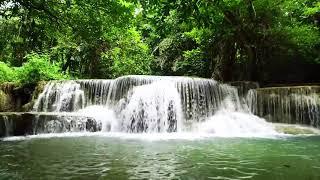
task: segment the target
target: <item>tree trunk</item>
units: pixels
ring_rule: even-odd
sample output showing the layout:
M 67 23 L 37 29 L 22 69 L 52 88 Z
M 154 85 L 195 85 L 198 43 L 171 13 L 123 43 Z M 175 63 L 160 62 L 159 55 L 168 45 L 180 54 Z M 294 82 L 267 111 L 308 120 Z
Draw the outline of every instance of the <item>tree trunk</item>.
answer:
M 213 79 L 225 82 L 227 81 L 231 81 L 232 79 L 234 63 L 235 63 L 236 49 L 234 42 L 232 40 L 228 40 L 230 41 L 222 42 L 220 46 L 218 55 L 215 59 L 215 65 L 214 70 L 212 76 Z

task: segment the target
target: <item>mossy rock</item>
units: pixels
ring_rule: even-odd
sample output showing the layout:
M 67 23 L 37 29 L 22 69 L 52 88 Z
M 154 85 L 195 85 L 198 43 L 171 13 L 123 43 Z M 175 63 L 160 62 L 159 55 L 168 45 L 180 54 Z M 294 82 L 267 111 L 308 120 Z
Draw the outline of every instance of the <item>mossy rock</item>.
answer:
M 15 102 L 12 94 L 13 90 L 16 86 L 14 83 L 1 83 L 0 86 L 0 112 L 13 111 L 15 106 Z
M 47 83 L 46 81 L 41 81 L 39 82 L 38 82 L 34 89 L 34 92 L 33 90 L 31 101 L 26 104 L 25 104 L 21 107 L 21 111 L 23 112 L 27 112 L 31 111 L 34 105 L 36 100 L 38 97 L 43 91 Z
M 34 116 L 33 114 L 25 113 L 10 112 L 6 112 L 4 113 L 0 113 L 0 137 L 9 136 L 21 136 L 29 134 L 32 134 L 33 130 L 33 122 Z M 7 122 L 7 126 L 6 124 Z M 8 135 L 7 133 L 8 131 Z
M 306 127 L 299 127 L 292 125 L 279 125 L 281 126 L 276 126 L 276 131 L 280 133 L 288 134 L 293 135 L 307 135 L 318 134 L 313 129 Z
M 30 84 L 22 86 L 17 85 L 19 84 L 9 83 L 4 83 L 0 84 L 0 112 L 27 112 L 31 110 L 35 101 L 38 97 L 40 93 L 44 90 L 45 86 L 48 83 L 45 81 L 41 81 L 36 84 Z
M 14 108 L 14 103 L 13 99 L 11 95 L 7 93 L 2 90 L 0 90 L 0 112 L 12 111 Z
M 34 105 L 35 101 L 33 99 L 32 101 L 22 106 L 21 111 L 23 112 L 27 112 L 31 111 Z
M 39 82 L 38 82 L 33 93 L 32 98 L 34 100 L 38 98 L 39 94 L 41 94 L 43 91 L 47 83 L 46 81 L 41 81 Z

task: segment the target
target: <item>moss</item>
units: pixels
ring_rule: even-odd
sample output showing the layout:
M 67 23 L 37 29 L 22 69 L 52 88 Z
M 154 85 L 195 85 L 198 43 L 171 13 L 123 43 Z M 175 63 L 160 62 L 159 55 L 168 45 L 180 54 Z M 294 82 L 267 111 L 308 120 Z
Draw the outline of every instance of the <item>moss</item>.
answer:
M 281 133 L 294 135 L 305 134 L 315 134 L 317 133 L 313 130 L 309 128 L 305 127 L 299 127 L 290 125 L 286 126 L 282 125 L 284 126 L 277 126 L 276 129 L 277 132 Z
M 15 101 L 13 95 L 13 91 L 16 86 L 16 84 L 12 83 L 1 83 L 0 88 L 0 112 L 13 111 L 14 111 L 15 107 Z
M 11 111 L 14 109 L 14 102 L 12 96 L 8 93 L 4 92 L 6 91 L 0 90 L 0 112 Z
M 6 83 L 1 83 L 0 88 L 0 90 L 6 93 L 11 93 L 15 87 L 16 88 L 18 85 L 17 84 L 10 82 L 4 82 Z

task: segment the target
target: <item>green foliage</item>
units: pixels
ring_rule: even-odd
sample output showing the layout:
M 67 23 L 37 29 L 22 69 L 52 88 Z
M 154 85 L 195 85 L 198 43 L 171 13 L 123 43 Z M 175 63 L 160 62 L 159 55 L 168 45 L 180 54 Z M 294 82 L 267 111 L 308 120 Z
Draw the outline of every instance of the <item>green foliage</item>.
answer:
M 118 77 L 120 76 L 134 74 L 142 75 L 145 74 L 150 74 L 150 65 L 152 58 L 149 51 L 147 44 L 143 43 L 141 39 L 141 34 L 140 36 L 139 32 L 135 30 L 137 29 L 131 28 L 122 36 L 116 41 L 117 46 L 108 51 L 103 55 L 103 59 L 106 63 L 103 64 L 109 65 L 105 67 L 106 71 L 111 72 L 110 78 Z
M 14 82 L 18 83 L 22 85 L 27 84 L 34 84 L 40 81 L 56 80 L 61 79 L 66 79 L 70 77 L 66 74 L 61 72 L 61 69 L 59 64 L 55 63 L 51 63 L 50 60 L 49 55 L 45 54 L 38 54 L 32 53 L 26 56 L 27 62 L 25 63 L 20 67 L 9 67 L 6 63 L 2 62 L 0 62 L 0 81 L 1 83 L 6 82 Z
M 202 76 L 205 74 L 204 70 L 206 69 L 207 61 L 205 61 L 203 52 L 199 49 L 195 49 L 188 51 L 184 51 L 183 55 L 184 59 L 183 61 L 177 61 L 175 67 L 178 74 L 188 76 Z
M 311 0 L 287 0 L 283 1 L 269 0 L 241 0 L 205 1 L 183 0 L 179 1 L 174 4 L 168 1 L 160 1 L 162 2 L 148 0 L 141 3 L 145 17 L 142 21 L 143 23 L 147 22 L 150 30 L 146 36 L 150 35 L 155 43 L 149 43 L 153 49 L 159 49 L 159 53 L 155 57 L 162 66 L 156 70 L 164 72 L 164 74 L 171 74 L 196 75 L 204 77 L 213 77 L 222 80 L 251 80 L 262 81 L 264 77 L 268 72 L 266 64 L 270 64 L 285 59 L 298 59 L 302 62 L 308 63 L 317 62 L 319 59 L 319 47 L 320 43 L 319 32 L 319 21 L 318 2 Z M 236 64 L 240 64 L 241 68 L 247 70 L 242 72 L 242 76 L 234 74 L 232 68 L 239 68 Z
M 319 31 L 320 30 L 315 27 L 310 26 L 306 25 L 302 25 L 298 26 L 299 25 L 291 27 L 289 26 L 285 27 L 285 31 L 287 32 L 287 36 L 292 42 L 294 44 L 301 48 L 304 48 L 309 49 L 307 48 L 312 48 L 318 44 L 320 43 L 319 41 L 320 37 Z
M 193 39 L 196 43 L 200 45 L 203 44 L 208 37 L 209 35 L 210 37 L 211 33 L 209 29 L 203 28 L 199 29 L 201 28 L 193 28 L 192 30 L 184 33 L 186 36 L 187 37 Z
M 5 63 L 4 62 L 0 62 L 0 83 L 9 82 L 11 82 L 16 81 L 17 77 L 16 71 L 14 71 L 14 69 L 10 67 Z
M 18 81 L 23 84 L 34 84 L 40 81 L 56 80 L 60 79 L 64 79 L 68 78 L 68 76 L 62 73 L 60 68 L 58 64 L 54 63 L 51 63 L 48 55 L 44 54 L 41 55 L 37 54 L 30 54 L 26 56 L 27 62 L 22 65 L 24 66 L 17 68 L 16 69 L 17 73 Z
M 221 0 L 205 1 L 193 0 L 165 1 L 146 0 L 142 1 L 122 0 L 53 0 L 49 1 L 29 0 L 5 0 L 0 2 L 0 60 L 5 63 L 0 64 L 2 76 L 0 81 L 19 81 L 23 83 L 31 83 L 42 80 L 69 78 L 59 74 L 64 73 L 76 78 L 111 78 L 131 74 L 184 75 L 219 78 L 217 80 L 246 80 L 265 81 L 267 74 L 273 74 L 278 62 L 286 67 L 292 65 L 293 60 L 306 64 L 320 63 L 320 26 L 319 11 L 320 3 L 315 0 Z M 312 74 L 308 78 L 320 79 Z
M 318 14 L 320 14 L 320 2 L 316 2 L 315 4 L 314 2 L 314 6 L 306 8 L 304 12 L 304 15 L 310 16 Z

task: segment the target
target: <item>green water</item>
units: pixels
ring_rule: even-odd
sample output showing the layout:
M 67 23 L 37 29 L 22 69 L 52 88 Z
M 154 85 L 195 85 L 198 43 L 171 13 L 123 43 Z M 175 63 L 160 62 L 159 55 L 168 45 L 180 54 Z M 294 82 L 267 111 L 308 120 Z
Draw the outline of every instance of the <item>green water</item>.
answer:
M 171 140 L 149 141 L 134 139 L 126 139 L 111 137 L 92 136 L 90 137 L 70 137 L 42 139 L 32 139 L 20 141 L 6 141 L 0 142 L 0 179 L 246 179 L 269 180 L 320 180 L 320 137 L 296 137 L 272 139 L 234 138 L 211 138 L 195 140 Z

